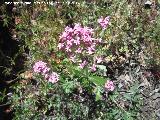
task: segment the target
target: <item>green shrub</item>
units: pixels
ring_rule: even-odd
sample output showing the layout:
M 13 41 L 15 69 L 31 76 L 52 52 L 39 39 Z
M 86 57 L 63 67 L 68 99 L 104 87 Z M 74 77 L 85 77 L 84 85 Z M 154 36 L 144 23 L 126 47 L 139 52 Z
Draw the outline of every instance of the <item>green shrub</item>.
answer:
M 150 42 L 149 39 L 157 41 L 154 43 L 159 44 L 157 33 L 159 23 L 154 24 L 149 21 L 145 21 L 149 14 L 149 10 L 144 9 L 143 5 L 139 5 L 135 3 L 129 3 L 125 0 L 120 1 L 116 0 L 113 0 L 107 3 L 105 2 L 88 3 L 84 1 L 79 1 L 78 4 L 68 5 L 66 1 L 56 6 L 36 5 L 32 5 L 32 15 L 24 6 L 20 18 L 23 22 L 17 25 L 17 30 L 19 30 L 19 37 L 25 41 L 25 45 L 29 50 L 28 62 L 26 67 L 31 73 L 31 79 L 23 79 L 15 85 L 15 93 L 12 98 L 12 107 L 15 111 L 15 119 L 54 119 L 59 120 L 63 119 L 70 120 L 84 119 L 109 120 L 115 119 L 124 120 L 129 120 L 138 119 L 138 114 L 141 103 L 141 97 L 139 94 L 139 85 L 138 81 L 141 74 L 140 67 L 140 63 L 147 67 L 146 60 L 150 60 L 150 58 L 147 59 L 139 58 L 139 54 L 142 50 L 142 41 L 146 43 Z M 93 62 L 94 57 L 97 55 L 103 56 L 103 62 L 97 65 L 97 72 L 91 72 L 86 66 L 83 70 L 78 67 L 78 63 L 72 63 L 69 58 L 69 57 L 64 51 L 60 51 L 57 46 L 59 42 L 59 37 L 67 26 L 73 27 L 75 23 L 81 23 L 82 27 L 87 26 L 95 29 L 94 38 L 102 38 L 103 42 L 96 47 L 96 51 L 94 55 L 80 54 L 80 58 L 84 57 L 89 63 Z M 54 83 L 48 82 L 44 75 L 35 73 L 32 69 L 33 65 L 38 61 L 44 61 L 51 70 L 59 74 L 59 80 Z M 110 16 L 110 21 L 106 30 L 102 30 L 97 22 L 97 20 L 102 16 Z M 114 82 L 115 87 L 115 91 L 107 91 L 104 84 L 109 80 Z M 123 79 L 127 80 L 127 84 L 119 83 L 121 82 L 118 78 L 122 71 L 126 74 Z M 152 26 L 157 26 L 157 29 L 151 29 Z M 123 93 L 123 89 L 128 92 Z M 108 73 L 112 70 L 111 74 Z

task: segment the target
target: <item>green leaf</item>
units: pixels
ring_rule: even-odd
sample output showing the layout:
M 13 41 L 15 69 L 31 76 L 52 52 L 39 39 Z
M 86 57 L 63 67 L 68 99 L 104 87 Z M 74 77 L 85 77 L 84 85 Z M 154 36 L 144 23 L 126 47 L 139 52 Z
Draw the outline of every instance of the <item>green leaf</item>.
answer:
M 102 30 L 100 34 L 100 37 L 103 37 L 105 33 L 105 30 Z
M 128 100 L 132 100 L 132 96 L 131 95 L 126 93 L 125 95 L 124 93 L 124 97 Z
M 133 120 L 133 119 L 130 113 L 128 112 L 124 112 L 124 117 L 123 115 L 124 120 Z
M 106 82 L 107 80 L 101 77 L 97 76 L 90 76 L 89 79 L 91 81 L 95 84 L 101 86 L 103 86 Z
M 102 92 L 101 87 L 99 87 L 97 86 L 94 91 L 94 92 L 96 96 L 96 101 L 101 100 L 102 96 Z
M 131 94 L 136 94 L 138 92 L 139 88 L 139 84 L 138 83 L 134 83 L 136 84 L 130 88 L 129 92 L 133 93 Z
M 101 95 L 100 91 L 97 91 L 96 94 L 96 101 L 100 100 L 102 96 Z
M 67 67 L 70 73 L 71 72 L 73 75 L 80 76 L 80 75 L 83 76 L 82 73 L 81 69 L 78 68 L 78 67 L 71 65 L 69 66 L 67 66 Z
M 105 73 L 107 71 L 106 66 L 102 65 L 96 65 L 97 69 L 98 67 L 99 69 L 104 71 Z
M 75 86 L 75 85 L 74 81 L 70 81 L 66 80 L 64 84 L 62 86 L 66 94 L 67 93 L 71 93 Z

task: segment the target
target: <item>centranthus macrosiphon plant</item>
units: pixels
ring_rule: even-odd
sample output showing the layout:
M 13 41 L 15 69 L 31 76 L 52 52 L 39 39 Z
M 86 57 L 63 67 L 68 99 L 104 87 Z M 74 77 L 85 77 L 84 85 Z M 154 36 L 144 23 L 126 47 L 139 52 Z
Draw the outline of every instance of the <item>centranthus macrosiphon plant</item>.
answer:
M 100 38 L 95 38 L 94 33 L 95 30 L 89 27 L 85 26 L 84 27 L 80 24 L 76 23 L 74 27 L 66 27 L 65 30 L 60 37 L 59 40 L 58 49 L 64 52 L 65 52 L 69 59 L 74 63 L 80 64 L 79 65 L 79 66 L 82 70 L 86 65 L 92 71 L 96 71 L 96 65 L 97 63 L 101 63 L 103 60 L 103 59 L 102 55 L 97 55 L 97 47 L 101 45 L 102 39 Z M 98 20 L 102 28 L 106 28 L 109 22 L 109 17 L 106 17 L 104 20 L 101 18 Z
M 97 68 L 97 65 L 103 62 L 103 55 L 101 54 L 97 54 L 98 48 L 99 47 L 103 44 L 100 44 L 103 42 L 102 38 L 94 38 L 96 37 L 94 33 L 95 33 L 95 29 L 85 26 L 83 26 L 79 23 L 77 23 L 73 26 L 75 27 L 71 27 L 67 26 L 60 36 L 58 46 L 59 50 L 66 54 L 66 55 L 72 62 L 72 63 L 76 65 L 81 69 L 87 68 L 88 69 L 92 72 L 96 72 Z M 106 29 L 109 23 L 110 17 L 110 16 L 105 17 L 105 18 L 101 16 L 98 20 L 97 20 L 101 27 L 103 31 L 104 30 Z M 113 91 L 114 89 L 114 85 L 112 81 L 107 81 L 105 84 L 105 90 L 109 91 Z
M 65 53 L 69 60 L 72 61 L 73 64 L 78 66 L 79 68 L 83 70 L 85 68 L 89 69 L 90 72 L 96 72 L 97 68 L 97 65 L 103 62 L 103 55 L 97 55 L 98 47 L 102 45 L 100 44 L 103 42 L 102 38 L 95 38 L 94 34 L 95 30 L 92 28 L 86 26 L 82 26 L 80 23 L 76 23 L 73 28 L 68 26 L 65 28 L 64 32 L 60 35 L 59 39 L 58 48 L 61 52 Z M 56 83 L 59 79 L 59 75 L 55 72 L 51 72 L 49 67 L 47 67 L 47 63 L 46 63 L 42 61 L 39 61 L 35 63 L 33 67 L 34 72 L 37 73 L 41 74 L 47 80 L 52 83 Z M 101 16 L 98 20 L 98 22 L 102 28 L 102 29 L 106 29 L 109 23 L 110 17 L 110 16 L 105 17 L 105 18 Z M 112 81 L 107 81 L 104 86 L 105 89 L 103 90 L 109 91 L 113 91 L 114 89 L 114 85 Z

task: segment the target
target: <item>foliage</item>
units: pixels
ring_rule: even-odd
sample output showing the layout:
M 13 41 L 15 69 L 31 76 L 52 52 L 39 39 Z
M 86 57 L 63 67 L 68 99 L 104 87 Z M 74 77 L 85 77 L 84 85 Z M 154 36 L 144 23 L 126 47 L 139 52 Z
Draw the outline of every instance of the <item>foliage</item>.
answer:
M 153 53 L 147 54 L 148 50 L 143 47 L 144 46 L 150 45 L 150 40 L 158 46 L 159 43 L 158 30 L 159 23 L 154 23 L 158 17 L 153 18 L 150 20 L 146 19 L 150 16 L 152 11 L 144 9 L 143 5 L 132 2 L 130 3 L 125 0 L 114 0 L 106 2 L 104 1 L 100 2 L 94 1 L 92 4 L 81 0 L 76 3 L 69 3 L 65 1 L 61 4 L 55 4 L 55 7 L 44 4 L 34 5 L 30 8 L 33 10 L 28 10 L 26 6 L 20 9 L 22 15 L 18 17 L 22 21 L 17 24 L 16 28 L 18 32 L 18 36 L 25 42 L 25 48 L 29 49 L 28 60 L 26 68 L 31 72 L 31 76 L 29 80 L 24 77 L 14 86 L 15 93 L 12 97 L 12 107 L 15 111 L 15 115 L 14 119 L 18 120 L 21 119 L 51 119 L 62 120 L 60 119 L 73 120 L 81 119 L 110 120 L 114 119 L 121 120 L 130 120 L 139 119 L 138 114 L 142 99 L 139 93 L 139 81 L 142 67 L 148 66 L 149 62 L 153 58 L 139 58 L 141 52 L 145 55 L 143 57 Z M 102 62 L 96 64 L 96 71 L 91 71 L 87 66 L 82 69 L 78 66 L 79 60 L 77 63 L 73 63 L 70 59 L 67 53 L 58 49 L 59 37 L 66 27 L 74 28 L 75 23 L 80 23 L 83 27 L 87 26 L 95 30 L 94 35 L 97 38 L 101 38 L 102 42 L 97 46 L 95 54 L 91 55 L 80 53 L 80 58 L 86 60 L 91 64 L 95 56 L 103 56 Z M 33 71 L 32 68 L 37 61 L 44 61 L 51 70 L 59 74 L 59 81 L 52 83 L 42 74 L 38 74 Z M 105 17 L 110 16 L 110 20 L 106 29 L 101 28 L 97 21 L 101 16 Z M 105 84 L 108 80 L 113 81 L 115 89 L 113 90 L 106 89 Z M 154 25 L 157 29 L 151 29 Z M 119 76 L 123 76 L 121 80 Z

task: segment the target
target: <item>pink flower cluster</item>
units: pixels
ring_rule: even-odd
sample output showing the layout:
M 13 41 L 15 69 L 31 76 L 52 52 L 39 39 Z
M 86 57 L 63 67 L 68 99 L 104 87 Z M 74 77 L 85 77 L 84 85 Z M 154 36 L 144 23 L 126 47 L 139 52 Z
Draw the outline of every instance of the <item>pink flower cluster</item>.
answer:
M 105 18 L 101 16 L 102 17 L 98 19 L 98 23 L 100 24 L 103 29 L 106 29 L 109 23 L 110 17 L 109 16 L 105 17 Z
M 52 83 L 56 83 L 59 79 L 59 75 L 55 72 L 51 72 L 50 74 L 50 69 L 51 68 L 47 67 L 47 63 L 46 63 L 42 61 L 40 61 L 36 62 L 33 66 L 33 71 L 36 73 L 42 74 L 45 78 L 46 79 L 50 82 Z
M 115 88 L 113 81 L 108 80 L 105 84 L 105 89 L 108 91 L 113 91 Z
M 58 46 L 59 49 L 64 51 L 68 53 L 72 53 L 74 51 L 76 53 L 80 53 L 84 52 L 90 55 L 91 53 L 92 55 L 95 51 L 96 43 L 97 42 L 99 41 L 97 40 L 92 37 L 94 32 L 92 31 L 94 30 L 88 27 L 83 27 L 79 24 L 75 24 L 74 28 L 68 27 L 68 25 L 65 29 L 65 30 L 60 37 L 60 40 Z
M 93 37 L 94 31 L 92 28 L 86 27 L 82 27 L 81 24 L 75 24 L 74 28 L 68 27 L 68 26 L 66 27 L 64 32 L 62 33 L 60 37 L 58 46 L 59 50 L 60 50 L 66 53 L 69 58 L 72 62 L 77 63 L 78 61 L 82 61 L 79 64 L 79 66 L 82 70 L 86 65 L 90 64 L 88 63 L 90 62 L 83 59 L 83 60 L 81 59 L 86 57 L 88 58 L 94 54 L 95 54 L 96 50 L 96 46 L 97 48 L 98 44 L 100 44 L 102 40 L 100 39 L 96 39 Z M 94 64 L 92 64 L 90 68 L 91 68 L 91 71 L 95 71 L 96 69 L 96 65 Z M 99 59 L 97 63 L 99 63 L 101 62 Z
M 47 63 L 46 63 L 42 61 L 39 61 L 35 63 L 33 67 L 34 72 L 38 73 L 42 73 L 43 75 L 47 73 L 48 71 L 49 73 L 50 68 L 47 67 Z

